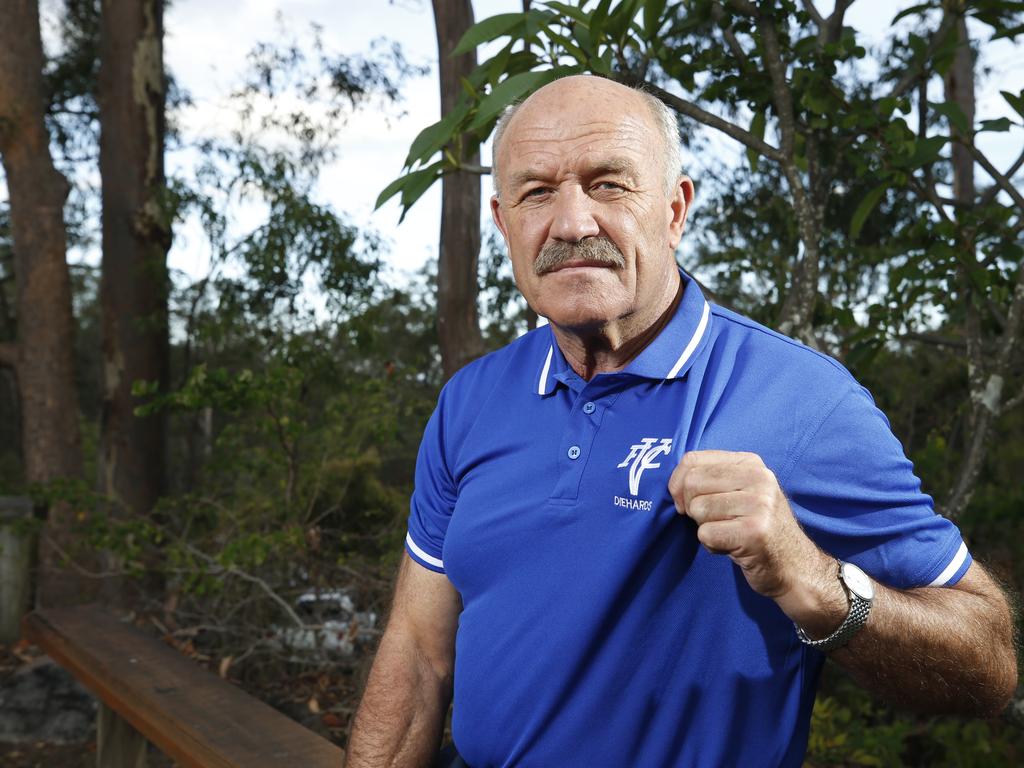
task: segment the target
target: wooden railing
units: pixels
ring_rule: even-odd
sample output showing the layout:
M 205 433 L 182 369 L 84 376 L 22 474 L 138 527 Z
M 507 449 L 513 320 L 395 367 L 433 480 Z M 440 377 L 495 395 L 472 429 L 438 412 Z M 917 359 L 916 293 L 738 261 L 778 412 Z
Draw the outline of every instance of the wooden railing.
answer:
M 343 762 L 343 750 L 230 683 L 205 670 L 165 644 L 96 607 L 43 610 L 28 614 L 23 621 L 23 634 L 79 680 L 100 700 L 97 740 L 97 768 L 145 768 L 147 740 L 182 766 L 209 768 L 340 768 Z

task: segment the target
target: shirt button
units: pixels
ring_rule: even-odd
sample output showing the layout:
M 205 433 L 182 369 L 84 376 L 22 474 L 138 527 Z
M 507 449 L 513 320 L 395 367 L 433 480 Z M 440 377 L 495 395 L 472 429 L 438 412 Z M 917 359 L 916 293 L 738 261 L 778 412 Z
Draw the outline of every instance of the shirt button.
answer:
M 568 457 L 572 460 L 576 460 L 581 454 L 581 450 L 579 446 L 574 445 L 569 448 L 567 452 Z
M 592 402 L 588 402 L 583 405 L 582 409 L 585 414 L 592 414 L 596 409 L 596 404 Z

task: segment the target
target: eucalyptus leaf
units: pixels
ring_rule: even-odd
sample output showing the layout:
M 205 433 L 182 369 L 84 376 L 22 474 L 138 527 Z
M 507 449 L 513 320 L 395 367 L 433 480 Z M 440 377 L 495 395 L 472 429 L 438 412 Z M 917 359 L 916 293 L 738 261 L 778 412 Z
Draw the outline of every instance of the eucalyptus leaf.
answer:
M 482 20 L 467 30 L 456 46 L 451 55 L 455 56 L 469 52 L 481 44 L 509 34 L 518 26 L 525 26 L 527 14 L 521 13 L 506 13 L 496 15 Z
M 979 125 L 979 132 L 1007 132 L 1015 123 L 1007 117 L 1003 117 L 997 119 L 981 121 Z
M 523 72 L 508 78 L 500 83 L 480 102 L 476 116 L 469 126 L 469 130 L 475 130 L 485 125 L 499 114 L 503 109 L 519 100 L 527 94 L 563 75 L 571 73 L 575 69 L 564 67 L 540 71 Z
M 664 22 L 662 17 L 667 4 L 667 0 L 649 0 L 644 4 L 643 13 L 643 29 L 646 39 L 652 43 L 656 40 L 659 31 Z
M 1020 115 L 1024 118 L 1024 90 L 1019 94 L 1015 95 L 1007 91 L 1000 91 L 1001 94 L 1010 106 Z
M 874 188 L 865 195 L 854 212 L 851 218 L 850 229 L 850 237 L 853 241 L 858 237 L 865 223 L 867 218 L 874 209 L 888 188 L 888 185 L 883 184 Z
M 563 16 L 584 24 L 589 24 L 590 16 L 579 8 L 562 2 L 556 2 L 552 1 L 543 3 L 544 6 Z

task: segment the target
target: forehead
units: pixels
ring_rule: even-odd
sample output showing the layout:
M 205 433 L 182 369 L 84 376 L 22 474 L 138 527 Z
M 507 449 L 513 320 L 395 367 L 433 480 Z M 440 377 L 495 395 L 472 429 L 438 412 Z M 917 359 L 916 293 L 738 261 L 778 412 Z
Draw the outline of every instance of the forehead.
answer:
M 510 180 L 525 170 L 552 173 L 563 171 L 571 173 L 581 172 L 594 167 L 631 167 L 641 175 L 656 166 L 658 135 L 654 128 L 649 108 L 630 93 L 626 104 L 605 99 L 572 99 L 560 102 L 550 99 L 525 104 L 510 122 L 500 147 L 499 162 Z

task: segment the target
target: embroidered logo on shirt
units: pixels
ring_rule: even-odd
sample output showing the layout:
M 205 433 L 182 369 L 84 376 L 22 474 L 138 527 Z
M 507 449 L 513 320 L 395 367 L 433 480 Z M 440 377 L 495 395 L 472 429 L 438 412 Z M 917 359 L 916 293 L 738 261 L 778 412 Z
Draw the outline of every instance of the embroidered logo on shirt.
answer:
M 632 445 L 627 456 L 616 468 L 622 468 L 629 467 L 629 489 L 632 496 L 638 496 L 641 476 L 646 470 L 659 468 L 661 464 L 655 460 L 660 456 L 669 454 L 672 447 L 672 438 L 642 438 L 639 443 Z

